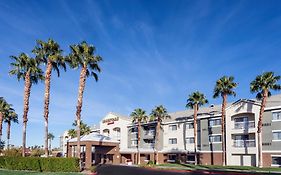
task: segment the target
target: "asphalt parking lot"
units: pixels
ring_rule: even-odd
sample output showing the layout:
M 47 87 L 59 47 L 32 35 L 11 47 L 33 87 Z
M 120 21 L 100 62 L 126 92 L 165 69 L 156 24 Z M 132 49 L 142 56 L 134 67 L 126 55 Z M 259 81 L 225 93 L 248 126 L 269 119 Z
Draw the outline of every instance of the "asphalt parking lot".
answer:
M 156 169 L 142 168 L 129 166 L 111 165 L 102 165 L 98 167 L 97 166 L 97 171 L 98 175 L 200 175 L 205 174 L 220 175 L 225 174 L 238 175 L 242 175 L 265 174 L 263 173 L 252 173 L 232 172 L 215 171 L 209 170 L 162 170 Z

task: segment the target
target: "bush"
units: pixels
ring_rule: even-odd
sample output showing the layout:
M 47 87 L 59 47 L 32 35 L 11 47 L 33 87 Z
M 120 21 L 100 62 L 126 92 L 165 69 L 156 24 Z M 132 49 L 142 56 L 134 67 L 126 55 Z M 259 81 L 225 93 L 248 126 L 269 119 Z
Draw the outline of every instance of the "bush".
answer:
M 0 167 L 5 169 L 18 170 L 24 170 L 39 171 L 60 172 L 76 172 L 80 170 L 79 167 L 79 159 L 77 158 L 53 158 L 33 157 L 15 157 L 3 156 L 5 157 L 0 157 Z
M 22 153 L 21 155 L 21 149 L 17 148 L 9 148 L 11 149 L 4 150 L 3 153 L 5 156 L 16 157 L 21 157 Z
M 97 166 L 91 166 L 90 169 L 91 172 L 95 173 L 97 168 L 95 167 Z

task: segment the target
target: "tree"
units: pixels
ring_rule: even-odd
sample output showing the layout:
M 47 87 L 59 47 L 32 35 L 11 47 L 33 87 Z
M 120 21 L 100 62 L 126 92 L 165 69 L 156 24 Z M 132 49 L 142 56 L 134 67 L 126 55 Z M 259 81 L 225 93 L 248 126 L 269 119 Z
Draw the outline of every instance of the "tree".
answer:
M 10 106 L 3 97 L 0 97 L 0 141 L 2 141 L 2 134 L 3 122 L 6 117 L 7 114 L 10 108 Z
M 197 114 L 200 106 L 202 106 L 207 103 L 208 103 L 208 101 L 204 95 L 198 91 L 196 91 L 189 95 L 186 106 L 188 108 L 194 109 L 194 116 L 193 114 L 194 120 L 194 146 L 195 162 L 195 166 L 198 162 L 197 157 Z
M 39 62 L 44 64 L 45 66 L 46 64 L 45 81 L 45 86 L 44 105 L 44 109 L 45 129 L 45 133 L 44 137 L 45 141 L 45 155 L 47 158 L 48 154 L 48 125 L 49 111 L 50 91 L 50 86 L 51 80 L 52 70 L 56 71 L 58 77 L 60 76 L 60 72 L 59 68 L 63 68 L 65 72 L 66 70 L 66 66 L 64 61 L 64 57 L 62 55 L 62 51 L 60 48 L 59 44 L 52 39 L 50 39 L 46 42 L 39 40 L 37 40 L 37 44 L 33 50 L 32 52 L 36 55 L 36 59 L 40 61 Z
M 12 105 L 10 105 L 10 109 L 7 111 L 6 116 L 4 119 L 4 122 L 7 123 L 7 149 L 11 148 L 10 147 L 10 139 L 11 129 L 11 125 L 12 121 L 14 123 L 18 123 L 18 116 L 15 111 L 12 107 Z
M 274 72 L 265 72 L 262 74 L 257 76 L 250 84 L 250 91 L 253 93 L 257 93 L 256 98 L 259 100 L 261 100 L 261 104 L 257 129 L 258 139 L 258 166 L 261 167 L 263 166 L 262 151 L 262 120 L 264 112 L 265 107 L 267 102 L 268 97 L 272 96 L 271 95 L 271 91 L 269 90 L 279 90 L 281 89 L 281 85 L 277 83 L 280 80 L 281 76 L 276 76 L 275 77 Z
M 49 152 L 51 152 L 51 142 L 54 138 L 55 136 L 51 133 L 48 134 L 49 144 Z
M 70 46 L 71 52 L 67 58 L 67 60 L 71 68 L 78 69 L 76 68 L 81 68 L 79 83 L 78 96 L 76 111 L 77 129 L 77 157 L 81 158 L 80 151 L 80 129 L 81 115 L 83 100 L 83 95 L 85 87 L 87 77 L 92 76 L 94 77 L 96 81 L 98 81 L 98 77 L 97 72 L 98 74 L 101 70 L 99 66 L 99 62 L 103 61 L 102 60 L 101 56 L 95 55 L 95 47 L 92 45 L 88 45 L 84 40 L 82 43 L 73 45 Z
M 139 108 L 135 109 L 130 115 L 131 119 L 132 117 L 132 121 L 133 123 L 137 123 L 138 129 L 138 141 L 137 145 L 138 151 L 138 164 L 140 164 L 140 153 L 139 149 L 140 141 L 140 134 L 141 124 L 142 122 L 146 122 L 148 117 L 147 117 L 145 113 L 146 113 L 145 111 Z
M 225 111 L 227 103 L 227 96 L 230 95 L 236 96 L 235 90 L 233 89 L 237 87 L 237 83 L 234 82 L 234 77 L 232 76 L 224 76 L 217 80 L 216 83 L 213 94 L 213 98 L 216 98 L 220 96 L 222 97 L 222 115 L 221 124 L 222 142 L 222 163 L 224 167 L 227 163 L 226 159 L 225 134 L 225 117 L 226 113 Z
M 29 105 L 29 101 L 31 90 L 31 88 L 33 84 L 37 84 L 38 82 L 39 81 L 44 79 L 43 75 L 43 71 L 40 69 L 38 61 L 30 57 L 24 53 L 21 53 L 18 57 L 14 56 L 11 56 L 14 62 L 12 63 L 11 64 L 12 68 L 8 74 L 13 75 L 17 77 L 18 81 L 23 80 L 24 80 L 24 99 L 23 120 L 23 139 L 22 148 L 23 146 L 22 152 L 22 156 L 24 157 L 25 155 L 26 141 L 26 130 L 28 118 Z
M 80 132 L 81 136 L 89 134 L 91 131 L 90 125 L 89 127 L 87 124 L 83 123 L 82 119 L 80 122 Z M 69 138 L 73 138 L 77 137 L 77 133 L 75 129 L 70 129 L 69 131 L 68 129 L 68 135 L 71 137 Z M 72 125 L 72 126 L 77 127 L 77 121 L 75 120 L 73 124 Z
M 161 127 L 161 124 L 164 119 L 169 118 L 170 118 L 170 114 L 169 116 L 167 110 L 164 106 L 160 105 L 161 106 L 156 106 L 152 111 L 150 115 L 150 121 L 156 121 L 157 125 L 156 126 L 156 141 L 155 145 L 156 153 L 156 164 L 160 163 L 159 162 L 158 156 L 159 146 L 159 135 Z

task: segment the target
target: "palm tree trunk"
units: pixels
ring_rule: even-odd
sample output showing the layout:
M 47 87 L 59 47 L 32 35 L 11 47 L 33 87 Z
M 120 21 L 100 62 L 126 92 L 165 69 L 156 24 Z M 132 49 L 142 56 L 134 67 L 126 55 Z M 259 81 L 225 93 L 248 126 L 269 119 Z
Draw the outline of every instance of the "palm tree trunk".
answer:
M 137 146 L 139 147 L 137 147 L 138 151 L 137 149 L 138 153 L 138 164 L 140 164 L 140 153 L 139 149 L 140 143 L 140 129 L 141 125 L 140 127 L 140 121 L 138 121 L 138 142 Z
M 10 144 L 9 146 L 10 139 L 10 131 L 11 125 L 11 121 L 8 121 L 7 124 L 7 147 L 8 151 L 9 149 Z
M 3 114 L 4 113 L 0 112 L 0 141 L 2 141 L 2 129 L 3 125 L 2 127 L 3 123 Z
M 159 164 L 159 157 L 158 153 L 159 147 L 158 149 L 159 141 L 159 137 L 160 127 L 160 123 L 159 119 L 157 119 L 156 134 L 156 147 L 155 145 L 156 151 L 156 164 Z
M 193 108 L 194 108 L 194 148 L 195 160 L 195 164 L 196 166 L 198 162 L 197 157 L 197 116 L 198 104 L 195 104 Z
M 80 129 L 81 115 L 83 99 L 83 95 L 85 87 L 86 79 L 86 74 L 87 68 L 85 64 L 82 69 L 80 74 L 79 85 L 78 97 L 77 108 L 76 114 L 77 120 L 77 156 L 80 160 L 81 158 L 80 151 L 81 153 L 80 146 Z
M 51 138 L 49 141 L 49 151 L 51 155 Z
M 268 95 L 268 92 L 266 91 L 264 91 L 262 99 L 262 101 L 259 115 L 259 119 L 257 128 L 258 140 L 258 167 L 263 167 L 263 163 L 262 148 L 262 119 L 266 103 Z
M 222 143 L 222 165 L 225 166 L 226 164 L 226 149 L 225 144 L 226 146 L 225 141 L 225 117 L 226 113 L 225 110 L 226 106 L 227 96 L 226 94 L 223 94 L 222 112 L 221 128 L 222 137 L 221 135 Z
M 45 77 L 45 92 L 44 107 L 44 111 L 45 127 L 45 137 L 44 135 L 45 143 L 45 155 L 47 158 L 49 153 L 48 150 L 48 122 L 49 108 L 50 92 L 50 85 L 52 69 L 52 64 L 50 60 L 48 60 L 47 65 Z
M 22 152 L 22 156 L 25 157 L 26 140 L 26 130 L 28 118 L 29 104 L 29 100 L 31 88 L 30 73 L 29 71 L 28 71 L 25 76 L 25 80 L 24 95 L 24 103 L 23 120 L 23 135 Z

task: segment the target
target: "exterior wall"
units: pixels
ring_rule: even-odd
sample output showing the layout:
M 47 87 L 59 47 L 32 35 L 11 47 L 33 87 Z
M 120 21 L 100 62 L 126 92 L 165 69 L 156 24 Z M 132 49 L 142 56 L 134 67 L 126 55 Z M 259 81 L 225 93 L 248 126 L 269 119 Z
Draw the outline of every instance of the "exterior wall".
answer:
M 272 121 L 272 112 L 275 111 L 280 111 L 280 109 L 276 109 L 278 110 L 268 111 L 267 111 L 264 113 L 263 120 L 262 136 L 263 140 L 263 151 L 281 151 L 280 149 L 281 147 L 281 141 L 273 141 L 273 131 L 279 130 L 280 132 L 281 128 L 281 121 Z
M 222 150 L 221 146 L 221 142 L 215 143 L 210 143 L 209 140 L 209 136 L 212 135 L 221 135 L 221 126 L 217 126 L 209 127 L 209 118 L 205 118 L 200 120 L 200 137 L 201 139 L 200 144 L 201 142 L 200 147 L 202 152 L 207 151 L 220 151 Z M 219 117 L 214 117 L 217 118 L 221 118 Z
M 163 131 L 163 151 L 169 152 L 170 151 L 176 151 L 174 152 L 180 151 L 184 151 L 185 140 L 183 136 L 184 136 L 184 127 L 185 127 L 184 123 L 172 123 L 170 124 L 166 124 L 162 125 Z M 177 139 L 177 143 L 175 144 L 171 144 L 169 143 L 169 139 L 173 139 L 171 138 L 175 138 Z M 170 130 L 169 126 L 173 125 L 177 126 L 177 129 L 175 130 Z
M 222 165 L 222 153 L 210 153 L 212 152 L 207 153 L 201 152 L 199 156 L 200 156 L 200 158 L 199 163 L 203 165 Z
M 257 165 L 258 161 L 256 156 L 257 150 L 257 142 L 256 144 L 257 137 L 256 130 L 257 132 L 257 127 L 260 106 L 257 105 L 251 102 L 247 102 L 241 101 L 241 102 L 234 104 L 228 108 L 227 107 L 226 114 L 226 148 L 227 164 L 230 165 L 238 165 L 241 160 L 243 160 L 243 157 L 240 159 L 238 157 L 243 154 L 247 155 L 251 155 L 252 159 L 251 161 L 256 161 L 251 163 L 251 165 Z M 234 139 L 236 135 L 249 135 L 249 140 L 254 140 L 254 144 L 253 142 L 250 143 L 255 145 L 253 146 L 246 146 L 240 147 L 234 146 Z M 241 129 L 235 128 L 235 118 L 240 118 L 242 117 L 248 117 L 248 120 L 254 123 L 254 127 L 249 127 Z M 233 155 L 237 155 L 234 158 Z M 247 144 L 246 141 L 245 144 Z
M 127 126 L 132 123 L 131 122 L 130 119 L 124 119 L 124 118 L 114 114 L 115 113 L 108 113 L 103 119 L 100 123 L 100 133 L 103 134 L 103 131 L 106 129 L 110 130 L 109 131 L 109 137 L 110 137 L 116 140 L 120 139 L 120 149 L 122 150 L 126 150 L 128 147 L 128 142 L 127 144 L 128 137 L 127 132 L 128 134 L 128 130 Z M 114 128 L 120 128 L 120 138 L 117 138 L 115 134 L 114 136 Z M 110 122 L 110 120 L 111 119 L 115 119 L 118 118 L 118 120 L 116 121 Z M 105 122 L 108 121 L 109 121 L 109 122 Z

